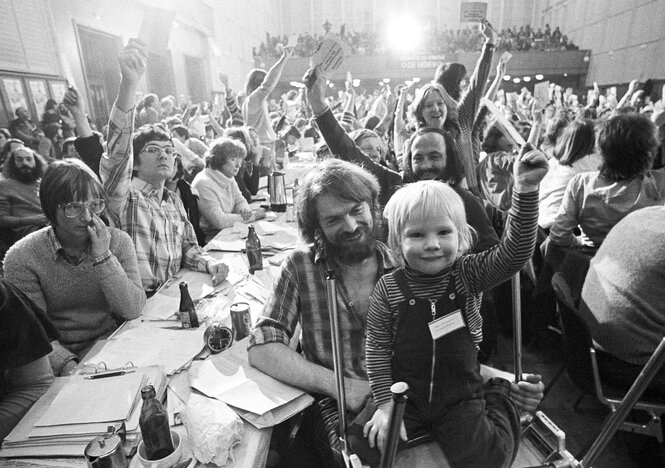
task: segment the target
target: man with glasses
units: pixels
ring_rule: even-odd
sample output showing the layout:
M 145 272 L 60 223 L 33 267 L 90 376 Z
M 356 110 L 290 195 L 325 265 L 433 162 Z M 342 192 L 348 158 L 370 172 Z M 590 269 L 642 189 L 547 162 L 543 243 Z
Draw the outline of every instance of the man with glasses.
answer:
M 138 82 L 145 70 L 146 56 L 145 46 L 138 40 L 130 40 L 129 44 L 119 52 L 118 60 L 121 71 L 120 89 L 109 120 L 108 151 L 101 159 L 100 172 L 108 197 L 108 214 L 113 224 L 127 232 L 134 242 L 143 286 L 147 293 L 153 292 L 170 277 L 182 268 L 211 273 L 214 285 L 221 283 L 228 275 L 228 266 L 206 254 L 197 243 L 196 235 L 179 198 L 165 187 L 165 183 L 173 174 L 177 154 L 169 132 L 160 124 L 145 125 L 132 134 L 135 109 L 134 100 Z
M 52 343 L 53 351 L 48 355 L 54 375 L 65 375 L 73 371 L 79 357 L 84 355 L 97 340 L 105 338 L 116 329 L 118 323 L 138 317 L 146 301 L 136 257 L 130 237 L 119 229 L 107 227 L 100 217 L 106 205 L 104 191 L 98 178 L 88 166 L 76 158 L 53 162 L 45 172 L 40 185 L 40 197 L 41 207 L 50 225 L 21 239 L 7 253 L 4 266 L 6 279 L 16 286 L 47 314 L 59 332 L 60 338 Z

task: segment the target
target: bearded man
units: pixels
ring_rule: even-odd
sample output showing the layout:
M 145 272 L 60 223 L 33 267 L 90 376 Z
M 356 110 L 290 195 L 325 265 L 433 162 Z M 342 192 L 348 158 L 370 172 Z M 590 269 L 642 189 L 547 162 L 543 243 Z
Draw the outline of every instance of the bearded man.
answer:
M 21 146 L 11 152 L 3 168 L 5 179 L 0 181 L 0 228 L 9 228 L 14 235 L 14 241 L 26 235 L 43 227 L 47 224 L 47 220 L 42 211 L 39 196 L 39 189 L 40 181 L 45 169 L 46 164 L 40 155 L 30 148 Z
M 388 247 L 374 237 L 375 217 L 378 207 L 379 185 L 375 177 L 357 165 L 332 158 L 319 164 L 308 174 L 299 190 L 297 211 L 300 235 L 306 246 L 291 252 L 283 262 L 269 299 L 251 335 L 249 345 L 249 362 L 268 375 L 312 393 L 316 402 L 307 412 L 299 432 L 313 438 L 306 443 L 301 443 L 299 456 L 305 457 L 305 447 L 313 449 L 315 461 L 289 460 L 288 466 L 341 466 L 335 432 L 337 423 L 336 406 L 337 390 L 333 367 L 332 341 L 327 303 L 326 271 L 335 269 L 337 281 L 337 300 L 343 356 L 346 405 L 352 419 L 363 410 L 371 395 L 365 363 L 365 343 L 366 319 L 371 295 L 379 279 L 398 266 Z M 539 378 L 513 386 L 513 396 L 521 409 L 532 412 L 542 397 L 543 385 Z M 298 325 L 303 329 L 299 341 L 302 354 L 289 347 Z

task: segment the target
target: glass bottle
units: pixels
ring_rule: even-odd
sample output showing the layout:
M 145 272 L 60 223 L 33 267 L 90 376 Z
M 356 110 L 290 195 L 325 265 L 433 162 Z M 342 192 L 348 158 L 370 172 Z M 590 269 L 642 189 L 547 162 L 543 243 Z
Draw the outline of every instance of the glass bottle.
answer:
M 188 283 L 184 281 L 179 283 L 180 291 L 180 296 L 179 314 L 183 328 L 199 328 L 199 323 L 198 318 L 193 300 L 192 300 L 188 290 Z
M 261 248 L 261 244 L 257 234 L 256 233 L 254 225 L 249 225 L 248 230 L 248 234 L 246 242 L 246 251 L 249 264 L 249 270 L 252 275 L 255 271 L 263 269 L 263 265 Z
M 143 400 L 139 422 L 140 429 L 145 448 L 146 456 L 147 460 L 158 460 L 164 458 L 169 455 L 175 450 L 173 445 L 167 412 L 163 405 L 156 397 L 154 386 L 148 385 L 141 389 L 141 396 Z

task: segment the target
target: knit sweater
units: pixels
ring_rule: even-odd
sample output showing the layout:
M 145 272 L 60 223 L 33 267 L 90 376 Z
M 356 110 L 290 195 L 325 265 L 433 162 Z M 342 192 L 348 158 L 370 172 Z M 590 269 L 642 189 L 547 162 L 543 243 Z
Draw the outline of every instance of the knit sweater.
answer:
M 57 374 L 58 367 L 55 363 L 62 365 L 74 354 L 81 355 L 98 339 L 114 330 L 121 321 L 138 318 L 146 300 L 141 283 L 134 247 L 128 235 L 124 232 L 110 227 L 110 254 L 95 264 L 88 250 L 83 256 L 79 264 L 75 266 L 64 258 L 64 253 L 52 228 L 46 227 L 21 239 L 7 253 L 4 265 L 6 279 L 23 291 L 33 302 L 44 310 L 61 334 L 60 342 L 54 342 L 54 350 L 51 354 L 51 361 Z
M 234 178 L 229 178 L 219 171 L 211 168 L 206 169 L 197 174 L 192 183 L 192 187 L 199 193 L 199 208 L 201 215 L 200 224 L 208 241 L 218 233 L 223 228 L 232 226 L 236 222 L 242 222 L 243 218 L 239 213 L 243 210 L 251 208 L 243 196 Z
M 583 304 L 579 309 L 589 326 L 593 339 L 607 352 L 629 363 L 644 365 L 647 361 L 665 334 L 665 241 L 665 206 L 644 208 L 629 214 L 612 229 L 591 262 L 582 291 Z

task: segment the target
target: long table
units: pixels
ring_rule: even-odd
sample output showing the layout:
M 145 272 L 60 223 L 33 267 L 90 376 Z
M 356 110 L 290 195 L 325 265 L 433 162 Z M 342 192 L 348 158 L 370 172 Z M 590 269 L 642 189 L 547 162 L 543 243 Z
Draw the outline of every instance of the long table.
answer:
M 265 467 L 272 428 L 258 429 L 248 422 L 244 422 L 244 431 L 243 440 L 233 451 L 235 462 L 226 466 L 241 468 Z M 81 458 L 14 458 L 0 459 L 0 466 L 64 466 L 71 467 L 87 465 L 81 452 Z M 112 337 L 121 337 L 129 331 L 138 327 L 162 327 L 173 328 L 179 325 L 177 318 L 171 318 L 167 320 L 150 320 L 145 315 L 145 308 L 143 316 L 135 320 L 125 323 Z M 220 258 L 228 262 L 236 276 L 246 274 L 246 269 L 242 272 L 242 264 L 247 265 L 242 252 L 230 252 L 208 251 L 213 257 Z M 188 369 L 169 377 L 169 387 L 179 388 L 180 393 L 185 393 L 185 401 L 189 394 L 189 385 L 187 377 Z M 253 324 L 261 313 L 263 304 L 250 297 L 236 296 L 236 300 L 250 303 L 250 308 Z M 81 361 L 82 363 L 91 359 L 106 346 L 109 340 L 100 340 Z M 178 311 L 179 297 L 168 298 L 169 305 L 174 311 Z M 232 329 L 230 317 L 227 313 L 220 323 Z M 218 237 L 228 236 L 232 229 L 226 229 L 219 232 Z M 275 223 L 285 223 L 285 214 L 279 214 Z M 266 270 L 271 268 L 276 272 L 276 266 L 269 267 L 268 257 L 263 259 Z M 173 429 L 185 435 L 184 426 L 174 426 Z M 240 289 L 246 279 L 235 285 L 236 290 Z M 233 286 L 227 285 L 227 293 L 232 293 Z M 152 297 L 146 305 L 146 310 L 151 306 Z M 164 295 L 160 299 L 160 306 L 164 305 Z M 83 365 L 79 364 L 78 372 L 83 370 Z M 233 346 L 247 345 L 245 341 L 241 343 Z M 227 301 L 225 308 L 229 306 L 231 301 Z M 201 357 L 207 357 L 205 351 Z M 195 466 L 207 466 L 199 463 Z M 136 466 L 135 462 L 129 466 Z M 40 455 L 35 453 L 36 457 Z

